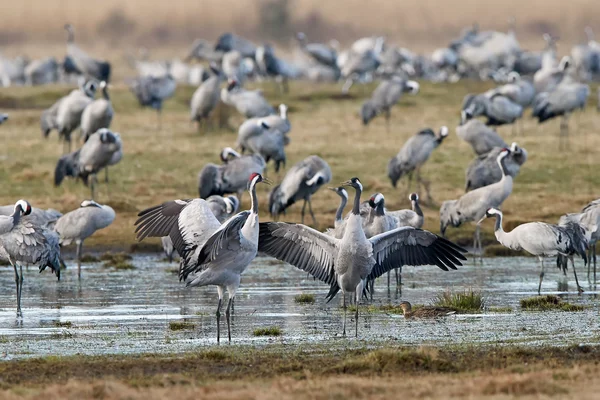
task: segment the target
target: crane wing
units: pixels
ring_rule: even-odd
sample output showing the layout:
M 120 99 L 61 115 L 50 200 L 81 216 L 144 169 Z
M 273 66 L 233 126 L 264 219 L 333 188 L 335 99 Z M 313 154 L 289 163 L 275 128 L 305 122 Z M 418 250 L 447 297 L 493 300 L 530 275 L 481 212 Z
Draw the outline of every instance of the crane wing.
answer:
M 375 236 L 369 239 L 373 246 L 373 253 L 376 263 L 367 279 L 372 280 L 395 268 L 405 265 L 436 265 L 443 270 L 454 269 L 458 266 L 462 266 L 461 260 L 466 260 L 464 254 L 468 251 L 446 239 L 427 231 L 410 227 L 401 227 Z
M 338 240 L 320 232 L 301 224 L 291 224 L 280 222 L 260 223 L 259 236 L 259 250 L 273 257 L 291 264 L 298 268 L 307 272 L 316 278 L 330 285 L 336 284 L 334 265 L 335 256 L 337 252 L 337 244 Z

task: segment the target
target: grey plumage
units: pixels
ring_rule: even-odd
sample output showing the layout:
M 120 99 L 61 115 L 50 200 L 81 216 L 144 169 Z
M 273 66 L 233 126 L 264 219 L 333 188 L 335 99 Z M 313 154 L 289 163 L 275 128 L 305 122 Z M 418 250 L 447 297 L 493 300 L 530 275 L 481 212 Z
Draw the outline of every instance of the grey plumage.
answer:
M 409 92 L 415 95 L 419 90 L 419 85 L 416 81 L 412 81 L 403 79 L 398 76 L 393 76 L 388 79 L 382 81 L 376 88 L 369 99 L 362 104 L 360 114 L 364 125 L 366 125 L 379 114 L 384 113 L 388 127 L 391 114 L 391 109 L 399 100 L 403 93 Z
M 17 299 L 17 315 L 21 316 L 21 297 L 23 285 L 23 278 L 22 263 L 39 265 L 40 272 L 49 266 L 59 280 L 61 263 L 58 237 L 51 231 L 44 226 L 37 225 L 26 217 L 32 213 L 31 205 L 24 200 L 20 200 L 15 203 L 12 214 L 8 216 L 0 215 L 0 258 L 8 261 L 14 267 Z
M 275 111 L 271 105 L 267 102 L 263 95 L 262 91 L 258 90 L 246 90 L 240 87 L 236 80 L 230 80 L 227 87 L 221 90 L 221 99 L 224 103 L 233 107 L 241 114 L 247 118 L 264 117 L 275 113 Z
M 223 294 L 227 290 L 229 297 L 226 313 L 229 341 L 231 341 L 230 320 L 230 308 L 240 283 L 241 275 L 255 257 L 258 249 L 259 226 L 258 215 L 258 200 L 256 194 L 256 184 L 263 181 L 261 174 L 251 174 L 248 188 L 252 203 L 251 210 L 238 213 L 221 226 L 204 200 L 198 199 L 184 201 L 176 200 L 140 212 L 136 230 L 138 240 L 142 240 L 146 237 L 170 236 L 174 246 L 182 257 L 179 276 L 181 281 L 186 281 L 186 286 L 202 286 L 213 285 L 217 286 L 219 297 L 217 312 L 217 341 L 220 341 L 220 312 Z
M 74 30 L 71 24 L 66 24 L 65 28 L 68 34 L 67 43 L 67 54 L 74 64 L 77 69 L 87 77 L 95 79 L 99 81 L 103 81 L 110 82 L 111 66 L 108 62 L 101 60 L 96 60 L 90 56 L 75 44 L 74 39 Z
M 477 119 L 471 119 L 456 127 L 457 136 L 461 139 L 470 144 L 476 154 L 481 155 L 488 153 L 495 147 L 505 148 L 509 145 L 500 137 L 496 131 L 486 125 L 481 121 Z
M 306 205 L 308 204 L 310 213 L 314 224 L 317 223 L 312 210 L 311 197 L 319 188 L 330 181 L 332 176 L 331 170 L 327 162 L 314 154 L 297 163 L 288 170 L 281 183 L 273 188 L 269 195 L 269 210 L 271 215 L 276 218 L 297 201 L 304 200 L 301 216 L 303 223 Z
M 496 126 L 513 123 L 522 116 L 523 110 L 522 106 L 512 101 L 507 97 L 501 94 L 497 89 L 489 93 L 477 95 L 467 95 L 463 102 L 464 117 L 468 120 L 479 116 L 483 116 L 487 118 L 486 124 Z
M 96 179 L 95 175 L 102 169 L 115 164 L 122 158 L 122 142 L 119 134 L 111 131 L 105 128 L 102 128 L 90 136 L 87 142 L 79 149 L 60 158 L 55 169 L 54 182 L 56 186 L 60 185 L 65 177 L 69 176 L 82 179 L 83 183 L 88 186 L 88 176 L 93 175 L 91 186 L 91 192 L 92 200 L 94 197 L 95 184 Z
M 193 43 L 189 52 L 184 61 L 189 63 L 192 59 L 196 59 L 202 61 L 220 62 L 223 56 L 223 51 L 214 50 L 214 46 L 210 45 L 206 40 L 202 39 L 196 39 Z
M 417 173 L 416 174 L 417 185 L 424 183 L 429 198 L 431 201 L 431 196 L 429 192 L 429 182 L 422 179 L 420 175 L 420 169 L 429 158 L 434 149 L 437 148 L 448 135 L 448 127 L 441 126 L 438 137 L 431 129 L 424 129 L 413 136 L 405 143 L 396 156 L 391 159 L 388 164 L 387 172 L 393 186 L 396 187 L 398 181 L 405 175 L 409 175 L 409 182 L 408 184 L 409 190 L 413 172 Z
M 362 185 L 356 177 L 343 184 L 351 186 L 356 190 L 352 212 L 349 217 L 343 239 L 337 239 L 300 224 L 290 224 L 278 222 L 260 223 L 259 250 L 282 261 L 288 262 L 331 286 L 326 299 L 331 300 L 341 289 L 344 300 L 344 335 L 346 332 L 346 294 L 354 295 L 357 301 L 355 315 L 356 326 L 355 335 L 358 331 L 358 287 L 366 280 L 373 280 L 390 270 L 405 265 L 436 265 L 444 270 L 453 269 L 464 259 L 462 248 L 429 232 L 406 227 L 401 228 L 367 239 L 363 230 L 359 210 Z
M 0 113 L 0 125 L 1 125 L 9 119 L 9 118 L 8 114 L 2 113 Z
M 255 45 L 250 41 L 240 36 L 230 33 L 223 33 L 218 39 L 213 50 L 222 52 L 237 51 L 241 53 L 243 57 L 248 58 L 254 58 L 256 49 L 256 45 Z
M 368 79 L 368 75 L 373 73 L 380 66 L 379 55 L 381 54 L 383 46 L 383 38 L 382 40 L 375 49 L 362 52 L 352 51 L 349 52 L 343 64 L 340 68 L 341 77 L 346 80 L 342 88 L 342 93 L 347 94 L 355 81 Z M 337 61 L 339 66 L 340 57 L 338 57 Z
M 114 112 L 108 91 L 107 83 L 103 80 L 100 84 L 100 88 L 102 91 L 102 97 L 93 101 L 85 107 L 81 117 L 81 132 L 86 142 L 90 135 L 102 128 L 109 128 L 113 118 Z
M 273 78 L 279 85 L 280 91 L 284 93 L 288 93 L 288 79 L 297 79 L 300 75 L 300 70 L 295 66 L 276 56 L 272 46 L 266 44 L 257 48 L 255 58 L 256 64 L 260 73 L 264 76 Z
M 324 44 L 318 43 L 307 43 L 306 35 L 302 32 L 298 32 L 296 35 L 296 39 L 297 39 L 303 52 L 310 56 L 313 60 L 323 65 L 328 67 L 337 69 L 336 60 L 337 62 L 337 51 L 332 47 Z
M 246 137 L 243 143 L 240 147 L 244 150 L 249 150 L 249 153 L 261 155 L 267 164 L 272 159 L 275 165 L 275 172 L 279 172 L 281 163 L 285 167 L 286 162 L 285 145 L 289 143 L 289 138 L 282 132 L 275 128 L 271 128 L 265 120 L 261 119 L 256 120 L 252 119 L 256 126 L 261 131 L 254 130 L 253 134 Z
M 22 218 L 31 222 L 36 226 L 47 228 L 52 230 L 56 222 L 63 214 L 58 211 L 51 208 L 47 209 L 43 209 L 32 207 L 30 214 Z M 8 205 L 4 206 L 0 206 L 0 216 L 10 216 L 14 211 L 14 205 Z
M 35 60 L 29 63 L 25 68 L 25 84 L 30 85 L 39 85 L 53 83 L 57 81 L 58 77 L 58 70 L 59 66 L 58 63 L 54 57 L 47 57 L 47 58 Z
M 508 175 L 504 163 L 504 159 L 510 155 L 510 149 L 503 149 L 499 154 L 496 160 L 502 170 L 503 174 L 502 178 L 499 182 L 467 192 L 457 200 L 452 200 L 444 201 L 440 208 L 440 231 L 443 237 L 448 226 L 458 227 L 466 222 L 474 221 L 478 221 L 474 237 L 474 248 L 479 249 L 482 253 L 482 247 L 480 237 L 480 227 L 481 219 L 485 214 L 487 209 L 500 207 L 507 197 L 512 193 L 513 181 L 512 177 Z
M 530 106 L 535 96 L 536 92 L 535 88 L 532 83 L 527 80 L 522 78 L 517 72 L 512 72 L 508 74 L 508 83 L 495 89 L 497 93 L 508 98 L 508 99 L 524 108 Z
M 115 212 L 109 205 L 101 205 L 92 200 L 86 200 L 81 203 L 79 208 L 63 215 L 56 223 L 54 229 L 59 235 L 61 246 L 67 246 L 72 243 L 76 243 L 76 256 L 77 260 L 78 276 L 81 277 L 81 260 L 83 245 L 85 240 L 99 230 L 108 227 L 115 220 Z
M 241 194 L 247 187 L 247 183 L 250 176 L 254 173 L 262 173 L 266 165 L 265 161 L 261 156 L 257 154 L 242 156 L 230 148 L 224 148 L 220 155 L 223 165 L 218 165 L 210 163 L 204 166 L 199 173 L 198 177 L 199 197 L 205 199 L 212 195 L 222 195 L 232 193 Z
M 396 219 L 398 227 L 403 226 L 409 226 L 414 228 L 421 229 L 424 223 L 424 215 L 421 208 L 419 204 L 419 197 L 417 193 L 411 193 L 409 196 L 409 200 L 411 203 L 411 209 L 400 210 L 394 211 L 386 211 L 388 215 Z
M 534 222 L 522 224 L 516 227 L 510 232 L 505 232 L 502 227 L 502 212 L 494 208 L 489 208 L 480 221 L 481 223 L 485 218 L 496 217 L 495 230 L 495 235 L 498 241 L 504 246 L 513 250 L 524 250 L 533 255 L 538 257 L 541 265 L 540 279 L 537 293 L 541 293 L 541 286 L 544 275 L 544 267 L 543 258 L 560 254 L 570 256 L 574 254 L 579 254 L 587 264 L 586 249 L 587 251 L 587 243 L 580 228 L 569 223 L 565 226 L 561 226 L 539 222 Z M 578 282 L 577 283 L 578 289 L 580 289 Z
M 558 65 L 549 62 L 545 65 L 540 70 L 535 73 L 533 83 L 534 81 L 534 87 L 537 93 L 549 92 L 555 89 L 563 80 L 568 74 L 568 70 L 572 64 L 572 60 L 569 56 L 564 56 Z
M 136 97 L 141 107 L 151 107 L 157 111 L 158 125 L 160 128 L 161 124 L 161 114 L 163 102 L 174 95 L 177 85 L 175 79 L 169 74 L 159 77 L 145 76 L 134 79 L 129 82 L 129 88 Z
M 199 124 L 205 124 L 218 103 L 220 94 L 221 73 L 216 68 L 212 70 L 212 75 L 197 88 L 192 97 L 190 105 L 190 117 L 191 121 L 195 121 Z
M 338 239 L 342 238 L 344 233 L 345 227 L 345 221 L 343 217 L 343 212 L 348 200 L 348 193 L 344 188 L 340 186 L 341 187 L 330 187 L 327 189 L 334 191 L 340 198 L 340 204 L 336 212 L 334 223 L 334 228 L 327 229 L 325 233 Z
M 287 111 L 288 107 L 284 104 L 280 104 L 279 107 L 280 115 L 269 115 L 265 117 L 258 117 L 248 119 L 241 124 L 238 130 L 238 136 L 236 146 L 244 153 L 246 149 L 250 149 L 249 143 L 256 137 L 261 135 L 266 131 L 270 129 L 274 129 L 285 135 L 285 145 L 289 144 L 290 139 L 287 135 L 291 129 L 291 125 L 287 115 Z
M 503 148 L 497 147 L 488 152 L 474 159 L 467 168 L 465 178 L 465 190 L 466 192 L 498 182 L 502 177 L 502 172 L 496 160 Z M 526 150 L 518 146 L 517 143 L 512 143 L 510 150 L 510 155 L 504 159 L 504 164 L 506 169 L 506 173 L 514 179 L 518 174 L 521 167 L 527 159 L 527 154 Z

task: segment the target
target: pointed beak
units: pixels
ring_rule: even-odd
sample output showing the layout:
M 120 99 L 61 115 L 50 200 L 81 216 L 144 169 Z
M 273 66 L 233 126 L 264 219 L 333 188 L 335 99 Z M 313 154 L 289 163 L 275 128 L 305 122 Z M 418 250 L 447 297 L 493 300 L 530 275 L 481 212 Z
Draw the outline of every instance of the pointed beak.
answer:
M 342 186 L 352 186 L 352 182 L 349 180 L 347 181 L 345 181 L 340 184 Z
M 262 182 L 263 183 L 268 185 L 272 185 L 272 181 L 268 179 L 263 177 Z
M 478 225 L 484 221 L 487 217 L 488 216 L 485 216 L 481 218 L 477 223 L 477 225 Z

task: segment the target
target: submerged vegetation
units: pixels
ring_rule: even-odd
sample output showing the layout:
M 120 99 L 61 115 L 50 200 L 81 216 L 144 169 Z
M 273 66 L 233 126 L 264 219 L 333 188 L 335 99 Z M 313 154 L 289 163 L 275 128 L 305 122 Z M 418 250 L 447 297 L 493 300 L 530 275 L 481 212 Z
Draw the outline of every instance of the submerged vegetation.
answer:
M 117 253 L 104 253 L 100 258 L 100 260 L 104 261 L 103 266 L 105 268 L 113 268 L 117 270 L 128 270 L 135 269 L 135 266 L 129 261 L 133 259 L 129 254 L 122 252 Z
M 312 294 L 299 294 L 294 297 L 294 301 L 297 303 L 302 304 L 314 304 L 315 302 L 315 296 Z
M 274 326 L 273 327 L 269 327 L 259 328 L 254 329 L 253 334 L 255 336 L 281 336 L 283 333 L 281 329 L 281 328 Z
M 521 308 L 524 310 L 533 311 L 548 311 L 552 310 L 567 311 L 580 311 L 584 310 L 584 306 L 569 303 L 564 301 L 559 297 L 555 295 L 546 295 L 544 296 L 538 296 L 522 299 L 520 301 Z
M 186 321 L 170 321 L 169 324 L 169 329 L 173 331 L 188 330 L 193 330 L 197 327 L 194 323 Z

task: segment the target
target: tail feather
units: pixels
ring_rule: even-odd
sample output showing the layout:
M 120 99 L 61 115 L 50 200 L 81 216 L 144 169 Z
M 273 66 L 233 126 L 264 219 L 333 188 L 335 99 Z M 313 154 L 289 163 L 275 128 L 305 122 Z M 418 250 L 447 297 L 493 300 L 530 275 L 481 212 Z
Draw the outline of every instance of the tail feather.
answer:
M 77 177 L 78 173 L 78 164 L 79 150 L 75 151 L 75 152 L 62 156 L 57 163 L 55 170 L 54 178 L 54 182 L 55 186 L 60 186 L 65 177 L 69 176 L 72 177 Z

